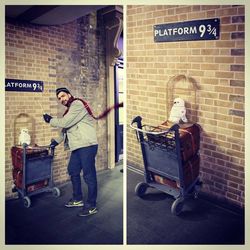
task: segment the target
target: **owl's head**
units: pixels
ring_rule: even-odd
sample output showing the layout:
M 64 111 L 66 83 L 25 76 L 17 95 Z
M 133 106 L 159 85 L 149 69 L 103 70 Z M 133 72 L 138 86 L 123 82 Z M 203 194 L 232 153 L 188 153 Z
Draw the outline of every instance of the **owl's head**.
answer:
M 174 101 L 173 106 L 178 107 L 184 107 L 185 105 L 185 103 L 183 99 L 179 98 L 175 98 Z
M 27 128 L 23 128 L 22 130 L 21 128 L 21 134 L 25 134 L 24 133 L 28 134 L 28 129 Z

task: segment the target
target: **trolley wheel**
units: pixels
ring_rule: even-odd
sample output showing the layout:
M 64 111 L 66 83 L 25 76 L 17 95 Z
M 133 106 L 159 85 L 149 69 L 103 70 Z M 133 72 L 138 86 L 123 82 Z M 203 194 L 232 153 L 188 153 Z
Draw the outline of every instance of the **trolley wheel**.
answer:
M 193 197 L 194 199 L 198 199 L 200 190 L 201 190 L 202 184 L 202 182 L 198 181 L 196 185 L 194 186 L 193 191 Z
M 23 198 L 22 194 L 18 191 L 18 197 L 21 201 Z
M 193 194 L 193 198 L 196 199 L 200 198 L 199 197 L 199 192 L 195 191 Z
M 184 203 L 184 198 L 180 197 L 181 198 L 177 198 L 173 203 L 171 207 L 171 213 L 174 215 L 179 215 L 181 213 Z
M 31 201 L 29 197 L 28 196 L 24 196 L 23 199 L 23 203 L 24 207 L 29 208 L 31 205 Z
M 53 187 L 52 192 L 53 196 L 55 197 L 59 197 L 61 193 L 59 188 L 55 187 Z
M 148 187 L 148 184 L 141 182 L 137 184 L 135 188 L 135 194 L 140 197 L 141 197 L 145 194 Z

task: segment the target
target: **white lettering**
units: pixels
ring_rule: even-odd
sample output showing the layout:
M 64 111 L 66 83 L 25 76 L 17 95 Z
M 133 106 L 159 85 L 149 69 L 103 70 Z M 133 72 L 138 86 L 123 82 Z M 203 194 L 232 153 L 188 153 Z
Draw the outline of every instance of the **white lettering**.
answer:
M 159 30 L 156 29 L 155 32 L 154 36 L 157 36 L 159 34 Z
M 190 29 L 189 34 L 193 34 L 197 33 L 197 29 L 195 25 L 194 27 L 190 27 Z
M 184 34 L 188 34 L 188 27 L 184 27 Z
M 197 33 L 197 28 L 196 26 L 193 26 L 189 27 L 183 27 L 175 28 L 161 29 L 157 30 L 157 28 L 154 32 L 155 36 L 161 36 L 159 37 L 168 36 L 173 36 L 178 35 L 180 36 L 184 34 L 185 35 L 193 34 Z
M 35 83 L 33 83 L 33 89 L 35 90 L 37 88 L 37 84 Z
M 7 82 L 6 85 L 6 87 L 19 88 L 32 88 L 32 84 L 30 83 L 15 82 Z
M 178 31 L 178 35 L 182 35 L 183 33 L 183 28 L 179 28 Z
M 174 36 L 177 32 L 177 28 L 174 28 L 173 30 L 173 34 Z M 178 30 L 179 30 L 179 29 L 178 28 Z
M 166 29 L 162 30 L 157 30 L 157 32 L 155 32 L 155 36 L 157 36 L 158 33 L 160 37 L 161 36 L 168 36 L 168 33 Z

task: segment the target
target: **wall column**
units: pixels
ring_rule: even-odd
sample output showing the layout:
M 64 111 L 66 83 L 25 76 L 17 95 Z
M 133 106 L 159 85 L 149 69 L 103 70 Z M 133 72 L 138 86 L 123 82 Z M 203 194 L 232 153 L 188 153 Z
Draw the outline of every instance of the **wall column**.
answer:
M 122 52 L 118 48 L 118 40 L 122 31 L 123 27 L 123 11 L 122 7 L 118 6 L 111 6 L 102 10 L 102 14 L 105 27 L 106 37 L 106 64 L 107 86 L 107 107 L 113 106 L 115 101 L 114 94 L 115 79 L 114 78 L 114 66 L 118 58 Z M 115 119 L 114 112 L 110 113 L 107 118 L 108 134 L 108 168 L 114 168 L 115 164 Z

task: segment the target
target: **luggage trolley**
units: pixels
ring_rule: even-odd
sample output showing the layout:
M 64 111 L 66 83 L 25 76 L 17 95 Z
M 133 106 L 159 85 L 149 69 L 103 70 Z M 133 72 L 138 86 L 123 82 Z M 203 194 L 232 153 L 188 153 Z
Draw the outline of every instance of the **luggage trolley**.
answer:
M 12 173 L 13 181 L 12 192 L 18 192 L 19 198 L 23 200 L 24 206 L 28 208 L 31 206 L 31 201 L 30 197 L 37 194 L 45 192 L 52 192 L 55 197 L 60 197 L 60 189 L 54 186 L 53 179 L 52 163 L 54 156 L 54 148 L 50 148 L 50 146 L 39 146 L 34 143 L 35 127 L 35 121 L 33 117 L 28 114 L 24 113 L 19 113 L 16 117 L 14 121 L 14 146 L 11 147 L 12 167 Z M 31 139 L 29 145 L 25 142 L 21 142 L 20 137 L 18 138 L 18 131 L 25 128 L 31 133 L 30 138 Z
M 185 199 L 189 196 L 198 197 L 198 193 L 202 184 L 199 179 L 199 154 L 198 150 L 192 154 L 184 154 L 183 147 L 180 137 L 180 124 L 174 124 L 167 129 L 158 129 L 160 128 L 147 125 L 142 125 L 142 118 L 138 116 L 133 119 L 130 127 L 136 131 L 137 138 L 141 146 L 144 166 L 144 178 L 145 182 L 141 182 L 136 185 L 135 190 L 137 196 L 142 197 L 145 193 L 148 187 L 155 188 L 168 194 L 176 198 L 171 207 L 171 214 L 178 215 L 181 213 Z M 137 127 L 133 126 L 136 122 Z M 197 149 L 200 147 L 197 144 Z M 182 159 L 186 157 L 185 161 Z
M 60 189 L 54 186 L 53 179 L 52 163 L 54 156 L 54 148 L 49 148 L 49 146 L 43 146 L 45 147 L 37 146 L 31 147 L 24 143 L 22 146 L 13 146 L 11 149 L 13 169 L 12 171 L 14 181 L 14 185 L 12 189 L 13 192 L 18 192 L 19 199 L 23 199 L 23 203 L 26 208 L 29 208 L 31 205 L 31 201 L 30 197 L 37 194 L 45 192 L 51 192 L 56 197 L 60 197 Z

